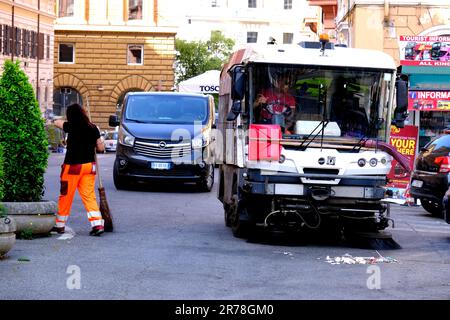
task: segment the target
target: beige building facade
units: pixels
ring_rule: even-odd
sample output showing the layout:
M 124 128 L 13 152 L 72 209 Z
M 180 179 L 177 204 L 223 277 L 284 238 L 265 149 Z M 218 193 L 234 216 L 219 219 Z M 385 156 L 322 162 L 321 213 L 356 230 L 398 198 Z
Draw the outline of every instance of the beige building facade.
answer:
M 3 67 L 4 60 L 20 61 L 20 65 L 27 75 L 35 90 L 42 114 L 49 116 L 53 103 L 53 52 L 54 36 L 55 0 L 13 0 L 15 1 L 0 0 L 0 62 Z
M 417 152 L 429 142 L 447 133 L 450 128 L 450 108 L 442 107 L 448 104 L 450 107 L 450 102 L 418 98 L 423 95 L 437 95 L 446 96 L 450 94 L 450 61 L 444 56 L 450 43 L 450 20 L 450 0 L 339 0 L 337 18 L 338 42 L 347 44 L 351 47 L 374 49 L 386 52 L 394 58 L 402 74 L 408 77 L 409 91 L 409 112 L 408 123 L 419 128 Z
M 58 0 L 56 9 L 58 14 L 55 27 L 54 66 L 54 113 L 63 116 L 66 108 L 70 103 L 79 102 L 89 107 L 92 120 L 102 129 L 108 129 L 108 117 L 119 110 L 124 95 L 130 91 L 170 91 L 174 85 L 175 34 L 177 29 L 159 20 L 158 0 Z
M 399 65 L 400 62 L 400 55 L 399 36 L 404 35 L 410 36 L 415 35 L 434 36 L 450 34 L 450 0 L 349 0 L 338 0 L 338 12 L 336 18 L 337 38 L 337 42 L 346 44 L 350 47 L 373 49 L 384 51 L 392 56 Z

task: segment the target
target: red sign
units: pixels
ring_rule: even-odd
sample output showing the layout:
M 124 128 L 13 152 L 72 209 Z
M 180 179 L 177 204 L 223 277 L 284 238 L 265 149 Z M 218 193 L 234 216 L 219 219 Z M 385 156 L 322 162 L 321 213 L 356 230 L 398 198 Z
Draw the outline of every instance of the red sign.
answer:
M 400 63 L 404 66 L 430 66 L 435 67 L 437 66 L 450 67 L 450 37 L 442 36 L 400 36 Z
M 414 166 L 416 147 L 418 139 L 418 127 L 410 125 L 407 125 L 403 128 L 398 128 L 394 126 L 391 126 L 390 144 L 394 146 L 400 153 L 408 158 L 410 162 L 410 167 L 413 168 Z M 388 175 L 389 182 L 388 187 L 399 188 L 406 188 L 410 180 L 410 172 L 405 171 L 405 169 L 398 164 L 396 160 L 393 160 L 391 170 Z
M 409 91 L 408 98 L 408 110 L 415 111 L 413 110 L 428 111 L 450 111 L 450 91 Z

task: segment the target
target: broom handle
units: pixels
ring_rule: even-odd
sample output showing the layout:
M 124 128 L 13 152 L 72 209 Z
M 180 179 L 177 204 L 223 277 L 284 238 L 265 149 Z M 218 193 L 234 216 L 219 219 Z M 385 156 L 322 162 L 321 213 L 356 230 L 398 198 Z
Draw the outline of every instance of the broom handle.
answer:
M 101 177 L 100 172 L 99 164 L 97 160 L 97 155 L 95 147 L 94 149 L 94 158 L 97 168 L 97 174 L 98 178 L 99 188 L 103 188 L 103 185 Z M 91 117 L 90 110 L 89 99 L 87 95 L 86 100 L 86 101 L 89 119 L 91 122 Z

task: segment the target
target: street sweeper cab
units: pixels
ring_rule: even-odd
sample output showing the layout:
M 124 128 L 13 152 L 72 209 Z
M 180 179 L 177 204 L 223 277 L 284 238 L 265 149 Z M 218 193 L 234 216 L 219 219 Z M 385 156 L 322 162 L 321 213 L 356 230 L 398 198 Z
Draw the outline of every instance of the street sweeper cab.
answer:
M 408 162 L 388 144 L 391 125 L 403 126 L 407 108 L 407 87 L 405 82 L 397 78 L 395 61 L 384 52 L 336 47 L 325 40 L 319 42 L 305 42 L 298 45 L 250 47 L 235 52 L 222 70 L 220 84 L 218 133 L 216 139 L 216 161 L 220 161 L 218 199 L 223 203 L 225 222 L 237 237 L 246 237 L 258 227 L 269 230 L 295 231 L 331 228 L 339 234 L 375 234 L 381 236 L 380 231 L 389 226 L 389 204 L 384 202 L 387 179 L 393 157 L 408 170 Z

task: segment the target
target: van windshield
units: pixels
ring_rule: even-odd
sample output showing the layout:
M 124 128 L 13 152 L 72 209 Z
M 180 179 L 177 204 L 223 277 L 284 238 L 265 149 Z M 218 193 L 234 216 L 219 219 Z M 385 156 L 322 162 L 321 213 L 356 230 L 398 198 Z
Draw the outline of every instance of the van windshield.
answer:
M 145 123 L 174 124 L 192 124 L 198 122 L 206 123 L 208 118 L 208 102 L 207 98 L 190 96 L 168 95 L 136 95 L 134 96 L 129 96 L 126 106 L 125 115 L 125 120 Z

